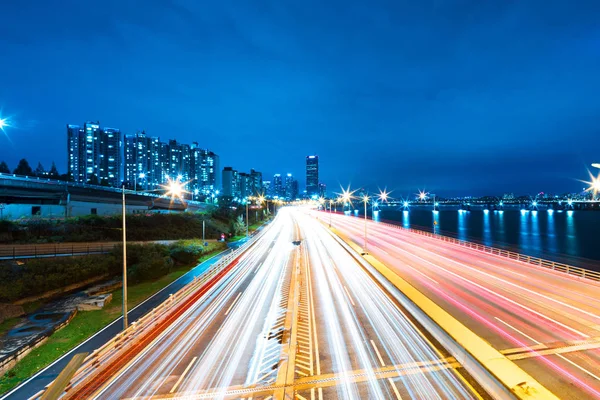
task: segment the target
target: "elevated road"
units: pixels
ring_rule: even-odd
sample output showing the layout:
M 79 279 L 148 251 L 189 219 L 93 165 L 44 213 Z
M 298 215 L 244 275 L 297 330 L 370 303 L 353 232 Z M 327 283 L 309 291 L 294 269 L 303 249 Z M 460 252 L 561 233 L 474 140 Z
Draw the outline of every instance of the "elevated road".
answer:
M 600 284 L 529 264 L 489 254 L 368 220 L 368 252 L 392 269 L 400 276 L 488 342 L 562 399 L 600 399 Z M 364 246 L 364 219 L 334 214 L 332 218 L 334 227 L 344 233 L 357 245 Z
M 110 380 L 88 398 L 144 398 L 161 399 L 174 398 L 247 399 L 268 398 L 329 399 L 474 399 L 489 398 L 453 358 L 449 356 L 395 300 L 325 228 L 311 217 L 291 208 L 284 208 L 225 278 L 207 292 L 137 357 L 117 371 Z

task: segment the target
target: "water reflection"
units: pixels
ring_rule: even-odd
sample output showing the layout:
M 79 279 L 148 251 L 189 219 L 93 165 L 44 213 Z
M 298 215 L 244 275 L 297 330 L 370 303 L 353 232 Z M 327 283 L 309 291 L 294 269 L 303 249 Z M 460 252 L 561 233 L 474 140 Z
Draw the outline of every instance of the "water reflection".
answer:
M 556 234 L 555 231 L 555 227 L 554 210 L 550 209 L 546 212 L 548 213 L 547 222 L 547 230 L 548 244 L 547 246 L 549 251 L 554 252 L 558 251 Z
M 524 249 L 529 249 L 530 245 L 529 231 L 528 220 L 528 210 L 521 210 L 520 213 L 519 241 L 519 246 Z
M 506 241 L 506 233 L 504 223 L 504 210 L 498 210 L 495 214 L 497 218 L 496 228 L 495 229 L 498 235 L 499 242 L 501 243 L 505 243 Z
M 439 211 L 435 210 L 433 212 L 432 210 L 433 220 L 433 229 L 434 233 L 440 233 L 440 228 L 441 230 L 439 216 Z
M 467 230 L 468 232 L 466 225 L 467 225 L 467 221 L 466 221 L 468 214 L 467 212 L 463 210 L 459 210 L 458 215 L 458 236 L 459 240 L 467 240 Z
M 402 214 L 402 224 L 404 228 L 410 228 L 410 216 L 408 211 L 406 209 Z
M 539 228 L 540 221 L 538 217 L 538 212 L 538 210 L 531 211 L 532 218 L 531 235 L 531 239 L 530 243 L 533 248 L 537 249 L 541 248 L 540 226 Z
M 575 222 L 573 217 L 574 211 L 569 209 L 566 214 L 567 214 L 566 223 L 566 249 L 568 254 L 578 255 L 578 246 L 576 238 L 575 227 Z
M 489 210 L 485 209 L 483 215 L 483 241 L 485 245 L 490 246 L 492 245 L 492 239 L 490 225 L 490 219 Z

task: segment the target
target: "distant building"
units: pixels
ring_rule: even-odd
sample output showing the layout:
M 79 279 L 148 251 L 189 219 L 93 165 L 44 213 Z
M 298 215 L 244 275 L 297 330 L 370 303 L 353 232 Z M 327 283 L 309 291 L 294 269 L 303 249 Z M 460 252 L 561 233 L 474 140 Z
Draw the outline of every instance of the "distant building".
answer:
M 241 197 L 239 188 L 239 184 L 238 171 L 233 169 L 232 167 L 225 167 L 222 172 L 222 195 L 234 198 L 236 197 L 239 198 Z
M 169 179 L 177 179 L 187 183 L 186 190 L 191 191 L 197 189 L 206 195 L 217 191 L 221 184 L 218 155 L 207 149 L 201 149 L 196 142 L 192 146 L 171 140 L 164 144 L 158 137 L 148 137 L 144 131 L 124 136 L 118 128 L 101 128 L 98 122 L 87 122 L 82 126 L 68 124 L 67 130 L 68 170 L 75 182 L 86 183 L 92 182 L 117 187 L 124 181 L 131 189 L 136 184 L 140 188 L 153 190 L 166 183 Z
M 86 122 L 82 128 L 77 125 L 67 125 L 68 171 L 75 182 L 86 183 L 92 182 L 117 186 L 121 180 L 121 134 L 118 129 L 108 128 L 103 130 L 97 122 Z
M 273 178 L 273 197 L 277 196 L 279 198 L 284 198 L 285 196 L 285 188 L 283 184 L 282 178 L 280 174 L 275 174 Z
M 191 147 L 191 173 L 190 177 L 193 190 L 206 195 L 216 192 L 221 186 L 221 175 L 219 172 L 219 157 L 213 152 L 206 149 L 200 149 L 195 141 Z
M 306 157 L 306 190 L 308 198 L 319 195 L 319 159 L 317 155 L 311 155 Z
M 107 185 L 115 187 L 119 187 L 121 180 L 121 133 L 119 129 L 105 128 L 103 132 L 101 146 L 101 159 L 99 179 L 101 183 L 106 182 Z
M 254 170 L 255 169 L 251 169 L 250 175 L 251 195 L 254 196 L 262 195 L 263 189 L 262 173 Z
M 298 180 L 294 179 L 291 173 L 288 173 L 285 180 L 285 196 L 284 196 L 289 202 L 298 198 Z
M 324 183 L 320 183 L 319 186 L 319 197 L 321 197 L 325 198 L 326 196 L 326 185 Z
M 274 196 L 273 192 L 273 188 L 271 184 L 271 181 L 263 181 L 262 190 L 263 195 L 271 198 Z

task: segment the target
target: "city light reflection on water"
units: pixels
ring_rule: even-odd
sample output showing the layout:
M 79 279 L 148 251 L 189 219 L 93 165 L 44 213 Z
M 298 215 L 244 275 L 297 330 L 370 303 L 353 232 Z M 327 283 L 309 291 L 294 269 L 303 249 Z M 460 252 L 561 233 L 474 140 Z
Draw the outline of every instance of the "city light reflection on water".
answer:
M 600 269 L 600 246 L 595 245 L 600 231 L 600 212 L 564 210 L 522 210 L 516 209 L 494 210 L 484 213 L 482 209 L 475 209 L 470 211 L 454 209 L 443 209 L 435 214 L 430 207 L 422 207 L 414 206 L 407 210 L 402 207 L 382 207 L 376 214 L 376 221 L 396 221 L 406 228 L 413 228 L 442 234 L 464 240 L 469 240 L 508 249 L 530 255 L 578 265 L 598 264 L 593 269 Z M 358 217 L 362 216 L 360 209 L 358 214 L 351 213 Z M 370 216 L 372 210 L 368 210 Z M 578 260 L 584 258 L 590 260 Z

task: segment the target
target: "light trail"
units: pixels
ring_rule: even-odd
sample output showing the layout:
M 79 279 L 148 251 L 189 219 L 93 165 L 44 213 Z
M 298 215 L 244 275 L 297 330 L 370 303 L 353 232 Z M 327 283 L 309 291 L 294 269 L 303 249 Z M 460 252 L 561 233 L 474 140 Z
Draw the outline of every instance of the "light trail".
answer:
M 369 251 L 410 283 L 500 350 L 516 346 L 527 347 L 521 340 L 505 329 L 510 325 L 511 331 L 516 332 L 527 338 L 537 337 L 536 343 L 553 343 L 597 337 L 600 330 L 600 284 L 590 281 L 582 280 L 550 270 L 467 248 L 443 241 L 369 221 Z M 547 387 L 561 397 L 569 394 L 575 398 L 600 398 L 600 355 L 596 349 L 569 353 L 570 359 L 560 355 L 535 355 L 536 364 L 523 364 L 523 368 L 532 375 L 555 386 Z M 333 225 L 347 235 L 358 245 L 362 245 L 363 219 L 338 215 L 333 215 Z M 564 385 L 559 382 L 573 382 L 575 389 L 570 385 Z M 556 375 L 563 376 L 560 380 L 554 379 Z
M 266 398 L 275 394 L 275 378 L 278 382 L 283 354 L 291 354 L 294 367 L 289 369 L 293 381 L 285 379 L 286 388 L 299 398 L 326 399 L 478 399 L 479 395 L 456 370 L 457 362 L 448 360 L 393 299 L 336 240 L 326 228 L 312 218 L 293 208 L 282 208 L 264 233 L 242 257 L 225 278 L 213 287 L 95 394 L 96 398 L 169 398 L 175 395 L 181 398 Z M 288 352 L 289 341 L 283 337 L 302 339 L 296 344 L 301 351 Z M 303 379 L 310 380 L 305 393 L 294 385 Z M 294 282 L 294 296 L 289 296 L 290 282 Z M 300 246 L 294 246 L 291 241 L 299 238 Z M 297 326 L 295 335 L 288 324 Z

